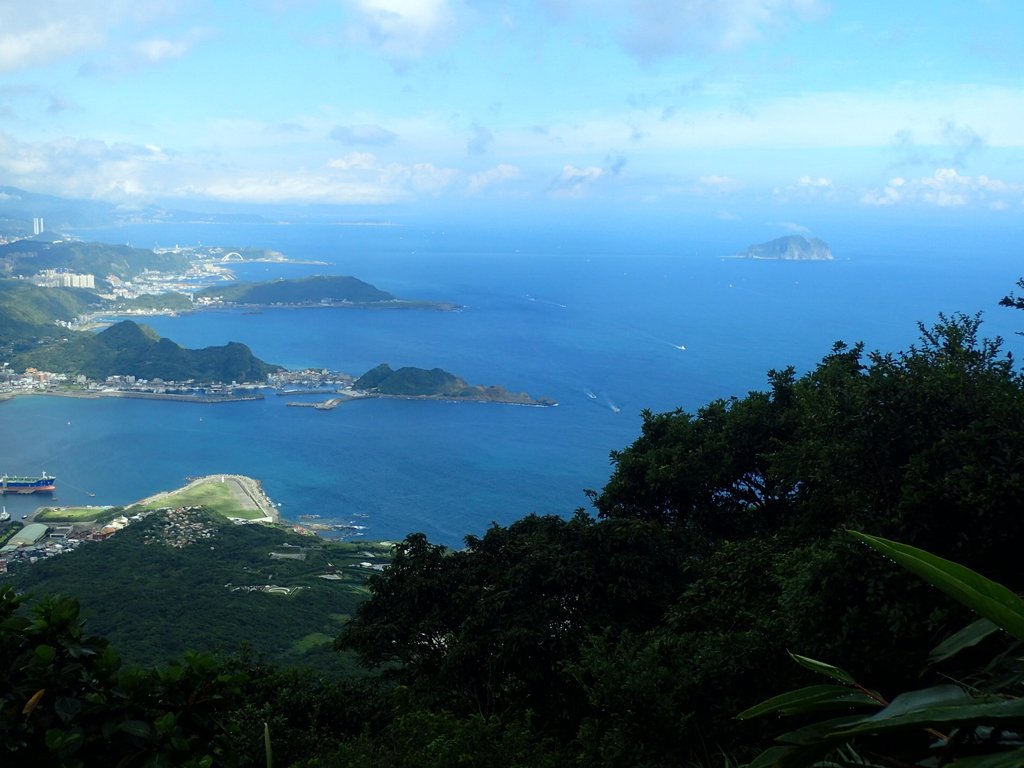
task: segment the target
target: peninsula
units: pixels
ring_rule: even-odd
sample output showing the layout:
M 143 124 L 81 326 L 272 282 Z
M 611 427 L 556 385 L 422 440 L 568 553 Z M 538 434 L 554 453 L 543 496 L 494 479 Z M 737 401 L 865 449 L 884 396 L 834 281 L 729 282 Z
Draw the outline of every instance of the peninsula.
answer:
M 779 238 L 763 243 L 749 246 L 746 250 L 734 256 L 738 258 L 769 260 L 832 261 L 834 257 L 827 243 L 819 238 L 808 238 L 801 235 L 793 235 Z
M 392 294 L 352 276 L 316 275 L 295 279 L 285 279 L 256 283 L 237 283 L 210 287 L 195 293 L 195 304 L 197 308 L 216 306 L 262 307 L 356 307 L 434 309 L 448 311 L 459 309 L 458 305 L 445 302 L 434 302 L 399 299 Z

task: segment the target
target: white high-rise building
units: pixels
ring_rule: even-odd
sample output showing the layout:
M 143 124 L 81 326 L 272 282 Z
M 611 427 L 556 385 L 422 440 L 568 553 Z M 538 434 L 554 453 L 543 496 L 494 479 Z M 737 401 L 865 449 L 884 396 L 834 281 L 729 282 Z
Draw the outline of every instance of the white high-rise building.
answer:
M 36 235 L 42 234 L 45 230 L 43 217 L 34 217 L 33 220 L 33 234 Z

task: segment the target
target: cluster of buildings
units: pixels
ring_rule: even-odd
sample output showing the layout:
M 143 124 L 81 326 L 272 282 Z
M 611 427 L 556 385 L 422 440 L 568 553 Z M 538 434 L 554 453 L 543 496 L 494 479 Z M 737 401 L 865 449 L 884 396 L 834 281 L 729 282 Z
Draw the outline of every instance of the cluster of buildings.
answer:
M 290 595 L 305 588 L 301 586 L 291 587 L 286 587 L 275 585 L 254 585 L 234 586 L 228 583 L 226 586 L 231 592 L 240 592 L 247 593 L 262 592 L 272 594 Z
M 141 520 L 148 512 L 129 518 L 121 515 L 102 526 L 89 525 L 83 529 L 69 523 L 52 525 L 36 522 L 29 523 L 16 533 L 0 550 L 0 573 L 6 573 L 13 563 L 23 563 L 30 564 L 74 550 L 84 542 L 105 540 L 134 521 Z
M 46 269 L 36 274 L 31 280 L 36 285 L 43 287 L 65 287 L 95 289 L 95 276 L 91 274 L 85 274 L 75 273 L 65 269 Z
M 159 523 L 151 528 L 144 540 L 145 544 L 159 544 L 169 547 L 180 548 L 203 541 L 215 538 L 216 532 L 215 528 L 199 507 L 180 507 L 167 510 Z
M 0 368 L 0 393 L 6 393 L 29 392 L 67 384 L 72 379 L 67 374 L 44 371 L 40 371 L 34 368 L 28 368 L 22 373 L 17 373 L 5 362 Z
M 235 382 L 225 383 L 198 384 L 193 381 L 180 382 L 158 379 L 139 379 L 131 375 L 116 375 L 107 377 L 101 381 L 92 380 L 81 374 L 71 375 L 29 368 L 23 373 L 17 373 L 4 362 L 0 367 L 0 398 L 21 394 L 45 393 L 81 396 L 104 396 L 142 397 L 212 402 L 262 399 L 263 395 L 257 392 L 259 385 L 240 385 Z
M 278 388 L 317 389 L 327 387 L 343 387 L 352 383 L 355 379 L 348 374 L 324 369 L 307 369 L 299 371 L 292 371 L 288 370 L 269 374 L 267 379 L 271 387 Z
M 106 297 L 117 299 L 134 299 L 144 295 L 156 295 L 170 293 L 181 293 L 188 297 L 190 301 L 196 301 L 193 291 L 220 282 L 234 280 L 234 274 L 230 269 L 211 262 L 195 262 L 182 273 L 168 273 L 150 270 L 145 270 L 140 274 L 129 280 L 119 278 L 114 275 L 109 275 L 105 278 L 111 286 L 111 293 Z

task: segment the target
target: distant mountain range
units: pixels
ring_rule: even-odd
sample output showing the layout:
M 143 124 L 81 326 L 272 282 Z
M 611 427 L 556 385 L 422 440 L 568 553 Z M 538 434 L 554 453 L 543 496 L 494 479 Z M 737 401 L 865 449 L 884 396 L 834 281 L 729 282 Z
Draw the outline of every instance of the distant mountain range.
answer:
M 68 199 L 55 196 L 35 193 L 9 186 L 0 186 L 0 235 L 24 236 L 33 234 L 33 218 L 42 217 L 46 232 L 58 232 L 66 229 L 111 226 L 128 223 L 185 223 L 189 222 L 224 223 L 267 222 L 266 218 L 257 214 L 239 213 L 201 213 L 192 211 L 172 210 L 155 205 L 127 207 L 101 201 Z
M 387 223 L 375 208 L 346 206 L 342 214 L 337 207 L 317 205 L 289 206 L 234 206 L 239 209 L 232 212 L 230 204 L 221 204 L 219 212 L 201 211 L 170 208 L 155 204 L 128 206 L 93 200 L 71 199 L 31 192 L 15 187 L 0 185 L 0 235 L 23 237 L 33 235 L 33 218 L 43 217 L 46 233 L 97 227 L 105 227 L 136 223 L 231 223 L 267 223 L 281 221 L 322 221 L 376 224 Z

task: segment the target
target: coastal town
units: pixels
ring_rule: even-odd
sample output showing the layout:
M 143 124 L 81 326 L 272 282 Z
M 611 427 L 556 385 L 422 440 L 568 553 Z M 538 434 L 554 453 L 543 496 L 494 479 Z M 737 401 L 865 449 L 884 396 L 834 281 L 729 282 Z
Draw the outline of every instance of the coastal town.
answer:
M 274 525 L 308 537 L 330 531 L 340 534 L 357 534 L 357 525 L 331 525 L 305 522 L 292 524 L 281 520 L 276 507 L 257 480 L 241 475 L 221 474 L 194 479 L 175 491 L 163 491 L 124 507 L 95 506 L 79 507 L 60 507 L 42 506 L 23 521 L 11 521 L 5 510 L 0 516 L 0 575 L 16 564 L 28 565 L 73 551 L 84 544 L 105 541 L 132 525 L 157 515 L 159 523 L 151 527 L 143 543 L 179 548 L 211 541 L 221 526 L 213 523 L 209 510 L 235 525 Z M 379 570 L 385 561 L 375 557 L 359 564 L 363 568 Z M 295 557 L 294 553 L 271 554 L 272 559 Z
M 175 381 L 158 378 L 144 379 L 129 375 L 115 375 L 96 380 L 80 375 L 71 376 L 67 374 L 29 368 L 21 372 L 12 369 L 8 363 L 1 363 L 0 368 L 0 401 L 19 395 L 43 395 L 73 397 L 130 397 L 212 403 L 263 399 L 267 390 L 279 395 L 324 394 L 342 393 L 351 399 L 360 395 L 350 388 L 354 380 L 351 375 L 325 369 L 308 369 L 293 371 L 282 371 L 270 374 L 266 382 L 260 383 L 234 381 L 201 383 L 193 381 Z

